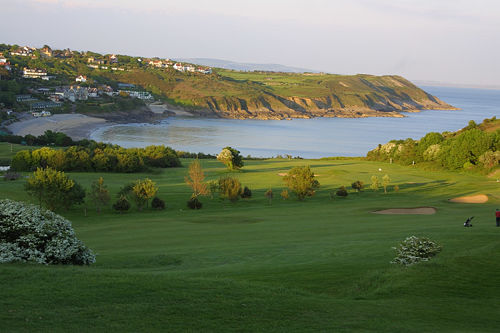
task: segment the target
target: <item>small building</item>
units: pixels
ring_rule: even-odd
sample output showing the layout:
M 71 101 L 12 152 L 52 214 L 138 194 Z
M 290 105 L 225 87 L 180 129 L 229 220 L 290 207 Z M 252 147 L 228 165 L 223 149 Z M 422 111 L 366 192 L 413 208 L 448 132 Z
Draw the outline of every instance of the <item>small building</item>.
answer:
M 32 69 L 25 67 L 24 66 L 23 73 L 23 78 L 35 79 L 39 78 L 47 80 L 50 78 L 47 74 L 47 71 L 43 69 Z
M 116 55 L 114 54 L 112 54 L 109 58 L 109 60 L 111 64 L 118 63 L 118 59 Z
M 96 88 L 88 88 L 88 97 L 91 98 L 97 98 L 98 96 L 98 89 Z
M 118 88 L 120 89 L 135 88 L 135 85 L 134 84 L 126 83 L 118 83 Z
M 175 63 L 173 66 L 174 69 L 180 71 L 184 71 L 184 66 L 180 63 Z
M 33 111 L 43 111 L 48 108 L 54 108 L 59 107 L 63 104 L 61 103 L 50 101 L 41 101 L 39 102 L 35 102 L 31 104 L 30 109 Z M 41 113 L 40 116 L 49 116 L 51 115 L 49 111 L 48 115 L 47 113 L 46 113 L 42 115 Z
M 16 95 L 16 102 L 25 102 L 36 101 L 37 99 L 28 94 L 23 94 L 21 95 Z
M 78 100 L 87 100 L 88 98 L 88 89 L 85 87 L 76 86 L 72 86 L 64 90 L 64 98 L 70 100 L 68 101 L 74 102 Z
M 41 49 L 40 52 L 43 56 L 48 57 L 52 57 L 53 55 L 53 53 L 50 47 L 45 47 Z
M 75 81 L 78 82 L 85 82 L 87 81 L 87 77 L 82 75 L 78 75 L 80 76 L 76 77 Z

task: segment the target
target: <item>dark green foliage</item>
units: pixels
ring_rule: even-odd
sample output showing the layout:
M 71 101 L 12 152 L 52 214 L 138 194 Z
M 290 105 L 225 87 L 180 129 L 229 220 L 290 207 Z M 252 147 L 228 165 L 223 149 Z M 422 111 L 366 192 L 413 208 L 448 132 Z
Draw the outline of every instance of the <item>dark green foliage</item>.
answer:
M 68 209 L 72 206 L 75 205 L 80 205 L 84 203 L 85 202 L 86 192 L 84 188 L 77 182 L 75 182 L 74 185 L 65 196 L 64 203 L 65 208 Z
M 119 198 L 121 197 L 130 198 L 128 197 L 132 194 L 135 183 L 131 182 L 122 186 L 117 194 L 118 199 Z
M 348 196 L 348 192 L 344 186 L 342 186 L 336 191 L 336 195 L 342 197 L 346 197 Z
M 154 197 L 152 200 L 151 205 L 153 209 L 160 210 L 164 210 L 165 208 L 165 204 L 164 200 L 161 199 L 157 197 Z
M 128 211 L 130 208 L 130 204 L 128 200 L 125 196 L 120 196 L 119 198 L 112 206 L 113 209 L 121 213 Z
M 358 180 L 354 182 L 351 185 L 352 188 L 354 189 L 358 192 L 362 190 L 364 186 L 364 183 L 362 181 Z
M 241 197 L 244 198 L 251 198 L 252 194 L 252 191 L 246 186 L 245 186 L 241 194 Z
M 202 204 L 197 197 L 191 197 L 187 202 L 187 206 L 191 209 L 200 209 L 202 208 Z

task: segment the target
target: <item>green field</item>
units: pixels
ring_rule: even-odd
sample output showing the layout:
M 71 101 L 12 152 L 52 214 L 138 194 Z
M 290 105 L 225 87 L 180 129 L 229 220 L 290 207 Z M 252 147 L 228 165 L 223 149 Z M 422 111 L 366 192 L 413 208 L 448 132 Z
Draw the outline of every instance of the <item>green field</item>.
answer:
M 128 214 L 120 215 L 108 208 L 98 216 L 89 203 L 89 216 L 85 217 L 81 206 L 60 214 L 72 221 L 78 237 L 98 254 L 96 264 L 87 267 L 4 264 L 0 266 L 0 332 L 46 331 L 51 332 L 138 331 L 205 332 L 241 331 L 246 332 L 330 332 L 497 332 L 500 324 L 500 228 L 495 228 L 494 211 L 500 204 L 499 182 L 483 176 L 444 172 L 429 172 L 410 167 L 352 159 L 324 160 L 278 160 L 246 161 L 243 171 L 232 173 L 253 190 L 253 198 L 232 203 L 205 197 L 203 210 L 193 211 L 185 208 L 191 192 L 184 182 L 190 160 L 183 160 L 184 168 L 167 169 L 149 174 L 117 174 L 69 173 L 71 177 L 89 189 L 90 183 L 102 175 L 114 198 L 121 184 L 148 176 L 159 184 L 159 197 L 166 201 L 167 210 L 138 212 L 134 206 Z M 404 268 L 389 263 L 394 256 L 393 246 L 410 235 L 429 237 L 442 245 L 443 251 L 431 261 Z M 280 175 L 296 165 L 310 165 L 321 185 L 315 196 L 300 202 L 292 198 L 284 202 L 278 195 L 284 187 Z M 329 193 L 342 185 L 347 186 L 359 179 L 368 184 L 371 176 L 389 174 L 392 179 L 388 194 L 366 190 L 359 194 L 351 190 L 348 198 L 331 200 Z M 380 215 L 370 213 L 378 208 L 433 206 L 438 210 L 436 215 Z M 0 197 L 18 200 L 31 200 L 23 190 L 24 179 L 9 182 L 0 181 Z M 487 204 L 461 204 L 448 202 L 448 198 L 477 193 L 489 194 L 490 200 Z M 202 160 L 208 180 L 226 174 L 222 164 L 214 160 Z M 475 216 L 473 228 L 463 228 L 462 224 L 468 216 Z M 274 192 L 274 199 L 270 205 L 263 193 L 270 187 Z M 400 192 L 394 192 L 393 185 L 400 186 Z

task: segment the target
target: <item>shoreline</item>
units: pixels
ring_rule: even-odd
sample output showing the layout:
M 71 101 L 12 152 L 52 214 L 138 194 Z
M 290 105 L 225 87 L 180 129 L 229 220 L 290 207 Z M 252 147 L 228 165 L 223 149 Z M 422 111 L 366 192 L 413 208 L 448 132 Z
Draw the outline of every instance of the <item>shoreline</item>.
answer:
M 113 113 L 112 115 L 104 114 L 97 115 L 92 113 L 88 115 L 79 113 L 55 114 L 49 117 L 29 118 L 25 117 L 18 121 L 11 124 L 6 127 L 12 134 L 23 136 L 30 134 L 36 136 L 42 135 L 47 130 L 64 133 L 74 140 L 90 139 L 92 133 L 103 127 L 124 124 L 147 123 L 156 123 L 169 117 L 184 117 L 194 119 L 205 119 L 210 118 L 217 119 L 282 120 L 323 118 L 402 118 L 406 116 L 397 112 L 388 112 L 372 114 L 363 114 L 310 116 L 302 117 L 249 117 L 243 118 L 221 117 L 216 114 L 203 116 L 196 114 L 177 108 L 165 103 L 153 103 L 148 105 L 147 116 L 143 109 L 129 113 L 121 112 Z M 411 113 L 430 110 L 407 110 L 406 112 Z M 446 109 L 441 109 L 441 111 L 449 111 Z

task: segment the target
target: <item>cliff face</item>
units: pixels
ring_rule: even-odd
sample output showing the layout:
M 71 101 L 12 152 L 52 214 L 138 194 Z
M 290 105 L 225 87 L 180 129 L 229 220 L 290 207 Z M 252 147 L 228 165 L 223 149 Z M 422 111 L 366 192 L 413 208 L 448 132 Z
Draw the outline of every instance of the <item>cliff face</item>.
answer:
M 219 70 L 213 75 L 188 75 L 172 72 L 154 75 L 147 73 L 141 73 L 141 80 L 136 80 L 137 76 L 126 77 L 127 81 L 140 85 L 147 89 L 152 89 L 166 97 L 176 108 L 185 110 L 197 115 L 228 118 L 244 119 L 248 118 L 263 119 L 307 118 L 318 117 L 403 117 L 401 111 L 409 112 L 430 109 L 455 109 L 454 107 L 425 92 L 407 80 L 399 76 L 387 76 L 357 75 L 351 76 L 327 74 L 307 74 L 238 72 Z
M 235 97 L 208 97 L 197 100 L 196 104 L 200 109 L 191 111 L 201 115 L 214 115 L 224 118 L 247 119 L 245 118 L 266 119 L 303 118 L 324 117 L 404 117 L 399 111 L 412 112 L 428 109 L 456 109 L 431 95 L 428 99 L 418 100 L 408 97 L 378 95 L 374 98 L 357 96 L 355 103 L 351 100 L 346 102 L 340 97 L 334 94 L 318 98 L 292 97 L 286 97 L 270 94 L 266 94 L 257 98 L 246 99 Z

